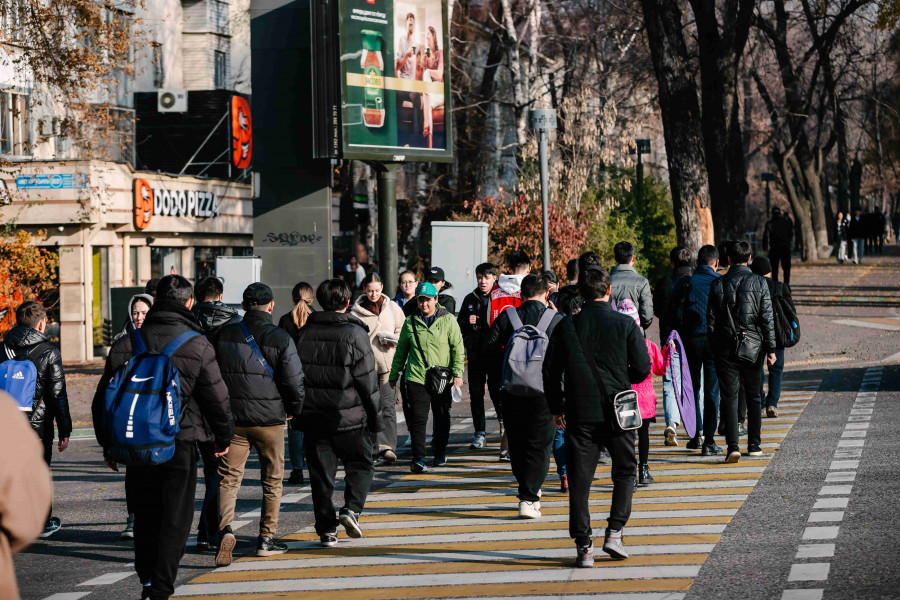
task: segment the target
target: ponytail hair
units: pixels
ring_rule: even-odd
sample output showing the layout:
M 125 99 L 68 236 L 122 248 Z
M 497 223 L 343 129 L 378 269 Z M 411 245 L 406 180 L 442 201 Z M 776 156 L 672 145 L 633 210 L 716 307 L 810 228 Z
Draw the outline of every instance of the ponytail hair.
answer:
M 309 305 L 315 300 L 315 293 L 313 288 L 308 282 L 299 282 L 292 290 L 292 299 L 295 303 L 295 306 L 291 313 L 293 322 L 298 329 L 303 327 L 312 311 Z

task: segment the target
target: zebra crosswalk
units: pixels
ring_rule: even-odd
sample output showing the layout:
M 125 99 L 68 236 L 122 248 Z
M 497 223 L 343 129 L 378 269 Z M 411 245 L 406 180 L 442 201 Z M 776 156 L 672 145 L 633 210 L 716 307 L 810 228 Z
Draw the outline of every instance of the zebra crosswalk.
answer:
M 396 481 L 370 495 L 360 522 L 364 537 L 352 541 L 341 533 L 335 548 L 322 548 L 311 526 L 282 539 L 290 546 L 287 554 L 265 558 L 247 557 L 198 577 L 177 589 L 175 596 L 203 600 L 240 600 L 336 598 L 351 600 L 379 600 L 423 598 L 546 600 L 576 595 L 579 600 L 681 600 L 728 525 L 763 474 L 772 456 L 818 388 L 820 380 L 785 381 L 777 419 L 763 419 L 763 457 L 743 458 L 737 465 L 723 465 L 721 457 L 704 457 L 683 447 L 664 446 L 662 423 L 651 426 L 651 468 L 656 484 L 637 487 L 625 540 L 632 557 L 624 561 L 610 561 L 597 550 L 595 569 L 574 569 L 574 545 L 568 534 L 568 497 L 560 491 L 553 463 L 541 499 L 541 519 L 518 520 L 516 488 L 508 463 L 497 462 L 496 446 L 475 452 L 463 449 L 451 455 L 447 467 L 420 474 L 398 475 Z M 609 465 L 599 465 L 589 500 L 596 530 L 602 530 L 612 494 Z

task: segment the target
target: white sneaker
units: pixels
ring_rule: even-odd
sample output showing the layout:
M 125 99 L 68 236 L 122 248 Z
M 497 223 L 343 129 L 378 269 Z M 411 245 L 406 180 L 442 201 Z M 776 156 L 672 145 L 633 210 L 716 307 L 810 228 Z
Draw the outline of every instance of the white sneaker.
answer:
M 665 446 L 678 446 L 678 443 L 676 435 L 676 428 L 672 425 L 668 425 L 665 429 Z
M 519 519 L 537 519 L 541 517 L 541 513 L 539 509 L 539 503 L 535 502 L 535 503 L 527 501 L 521 501 L 519 504 Z

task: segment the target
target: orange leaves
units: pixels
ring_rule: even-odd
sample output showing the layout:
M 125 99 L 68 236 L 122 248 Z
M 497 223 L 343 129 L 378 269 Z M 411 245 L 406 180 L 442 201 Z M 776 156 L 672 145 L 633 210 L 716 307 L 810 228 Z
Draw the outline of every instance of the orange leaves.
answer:
M 0 310 L 9 309 L 0 322 L 0 334 L 5 333 L 14 323 L 14 311 L 22 302 L 32 299 L 45 300 L 58 286 L 58 271 L 59 259 L 55 252 L 36 245 L 36 243 L 46 238 L 46 232 L 42 231 L 35 235 L 8 225 L 0 225 Z

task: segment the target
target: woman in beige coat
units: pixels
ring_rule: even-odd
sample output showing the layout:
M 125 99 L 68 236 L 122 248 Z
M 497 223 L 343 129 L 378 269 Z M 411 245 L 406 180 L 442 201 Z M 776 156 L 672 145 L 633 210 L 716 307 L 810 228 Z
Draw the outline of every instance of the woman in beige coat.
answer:
M 383 419 L 385 427 L 383 431 L 372 435 L 373 443 L 376 447 L 376 464 L 392 464 L 396 459 L 396 411 L 394 399 L 394 391 L 387 382 L 400 332 L 405 319 L 402 309 L 383 292 L 383 282 L 377 273 L 371 273 L 362 281 L 364 295 L 360 296 L 354 304 L 351 313 L 365 323 L 368 328 L 379 380 Z

